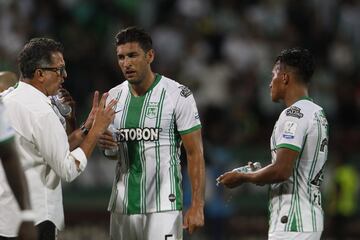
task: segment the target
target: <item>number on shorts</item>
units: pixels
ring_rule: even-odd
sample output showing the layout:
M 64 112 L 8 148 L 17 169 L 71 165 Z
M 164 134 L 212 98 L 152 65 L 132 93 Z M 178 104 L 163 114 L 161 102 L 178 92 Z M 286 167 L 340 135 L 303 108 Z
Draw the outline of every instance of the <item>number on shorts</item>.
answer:
M 165 235 L 165 240 L 169 240 L 171 239 L 169 238 L 174 236 L 172 234 L 169 234 Z

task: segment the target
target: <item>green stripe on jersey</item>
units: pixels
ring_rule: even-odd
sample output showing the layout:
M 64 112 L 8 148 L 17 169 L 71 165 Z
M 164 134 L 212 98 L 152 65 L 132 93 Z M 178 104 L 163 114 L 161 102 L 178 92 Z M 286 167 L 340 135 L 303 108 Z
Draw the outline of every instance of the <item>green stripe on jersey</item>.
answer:
M 192 132 L 201 128 L 202 127 L 200 123 L 199 125 L 193 127 L 187 130 L 179 131 L 178 132 L 182 135 L 184 135 Z
M 146 210 L 146 193 L 147 195 L 146 188 L 146 165 L 145 148 L 145 144 L 144 140 L 139 142 L 140 147 L 140 151 L 139 153 L 143 171 L 141 179 L 141 196 L 140 194 L 141 202 L 141 207 L 140 212 L 145 214 Z M 140 128 L 144 128 L 145 124 L 145 114 L 147 107 L 148 107 L 152 92 L 152 89 L 151 91 L 147 91 L 141 113 L 139 126 Z
M 129 164 L 130 173 L 128 179 L 128 194 L 127 213 L 130 214 L 139 213 L 141 206 L 141 184 L 143 168 L 140 156 L 140 145 L 138 141 L 128 141 L 127 144 L 128 148 L 129 160 Z M 145 96 L 141 96 L 137 97 L 131 96 L 127 116 L 125 123 L 125 128 L 135 128 L 139 127 L 141 113 L 144 102 Z
M 299 152 L 301 151 L 301 148 L 298 147 L 290 144 L 280 144 L 276 146 L 276 149 L 282 148 L 286 148 Z
M 303 140 L 302 147 L 299 155 L 297 159 L 295 164 L 295 168 L 293 170 L 293 189 L 290 208 L 289 213 L 289 217 L 290 221 L 288 223 L 284 228 L 288 231 L 302 231 L 302 220 L 300 206 L 299 194 L 298 190 L 299 186 L 298 179 L 298 170 L 300 162 L 307 139 L 307 135 L 306 135 Z M 296 225 L 294 227 L 294 220 Z M 293 229 L 296 228 L 296 230 Z
M 123 203 L 123 212 L 126 213 L 127 213 L 128 195 L 128 185 L 129 173 L 126 173 L 124 177 L 124 183 L 125 189 Z M 126 118 L 129 108 L 129 104 L 131 99 L 131 95 L 129 91 L 128 94 L 127 94 L 124 106 L 125 106 L 124 113 L 121 118 L 121 121 L 119 126 L 117 127 L 122 128 L 120 127 L 125 125 L 125 123 Z M 126 145 L 125 158 L 126 165 L 126 169 L 128 170 L 130 165 L 129 156 L 128 152 L 127 143 L 124 143 L 123 147 L 124 146 Z M 118 174 L 120 174 L 119 172 Z
M 161 183 L 160 174 L 160 157 L 161 159 L 160 152 L 160 144 L 158 139 L 156 142 L 155 140 L 155 148 L 156 168 L 155 176 L 156 182 L 156 210 L 159 211 L 160 211 L 161 207 L 161 203 L 160 199 L 161 191 L 160 187 Z M 166 91 L 163 89 L 161 93 L 160 99 L 158 105 L 158 110 L 156 119 L 156 128 L 160 128 L 161 125 L 162 113 Z
M 171 203 L 172 210 L 182 210 L 183 200 L 182 188 L 181 183 L 182 179 L 180 167 L 180 161 L 179 156 L 177 151 L 179 148 L 181 139 L 178 131 L 177 130 L 175 122 L 175 115 L 173 114 L 172 116 L 170 128 L 169 133 L 170 144 L 171 146 L 170 151 L 171 161 L 170 166 L 171 166 L 169 170 L 170 172 L 170 185 L 171 187 L 170 192 L 175 195 L 175 201 Z
M 322 137 L 321 124 L 319 120 L 317 120 L 317 124 L 318 136 L 317 143 L 313 160 L 308 178 L 308 189 L 309 199 L 311 207 L 312 221 L 313 231 L 317 231 L 316 214 L 315 215 L 314 202 L 312 201 L 311 188 L 311 181 L 312 181 L 316 165 L 317 164 L 320 147 Z

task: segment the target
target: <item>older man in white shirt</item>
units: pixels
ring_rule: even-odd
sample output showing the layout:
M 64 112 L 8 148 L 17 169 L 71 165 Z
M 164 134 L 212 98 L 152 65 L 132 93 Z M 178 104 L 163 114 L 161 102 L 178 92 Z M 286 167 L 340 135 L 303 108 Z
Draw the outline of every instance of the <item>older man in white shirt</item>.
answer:
M 61 44 L 51 39 L 45 38 L 37 38 L 29 41 L 19 55 L 19 66 L 23 78 L 12 92 L 4 98 L 4 102 L 8 109 L 7 113 L 11 126 L 15 129 L 20 156 L 29 184 L 31 199 L 35 213 L 35 223 L 38 228 L 40 240 L 56 239 L 56 231 L 64 228 L 64 217 L 62 199 L 61 179 L 70 182 L 83 172 L 87 164 L 87 159 L 91 154 L 99 137 L 106 129 L 114 117 L 114 112 L 113 108 L 117 101 L 113 101 L 105 109 L 106 94 L 104 94 L 98 104 L 98 92 L 95 93 L 92 110 L 87 120 L 83 126 L 72 134 L 72 144 L 76 146 L 70 148 L 66 132 L 53 108 L 49 97 L 56 94 L 67 75 L 65 68 L 65 62 L 63 58 L 63 48 Z

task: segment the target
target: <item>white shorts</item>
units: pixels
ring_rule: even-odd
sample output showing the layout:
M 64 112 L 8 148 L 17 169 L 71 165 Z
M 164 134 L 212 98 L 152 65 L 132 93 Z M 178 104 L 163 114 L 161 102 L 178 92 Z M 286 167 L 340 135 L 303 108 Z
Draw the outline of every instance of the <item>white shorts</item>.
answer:
M 319 240 L 321 236 L 322 232 L 272 232 L 268 234 L 268 239 L 271 240 L 287 240 L 291 239 L 298 240 Z
M 143 214 L 137 214 L 129 215 L 112 212 L 110 222 L 110 240 L 115 240 L 183 240 L 182 217 L 182 211 L 168 211 L 166 212 L 153 213 Z

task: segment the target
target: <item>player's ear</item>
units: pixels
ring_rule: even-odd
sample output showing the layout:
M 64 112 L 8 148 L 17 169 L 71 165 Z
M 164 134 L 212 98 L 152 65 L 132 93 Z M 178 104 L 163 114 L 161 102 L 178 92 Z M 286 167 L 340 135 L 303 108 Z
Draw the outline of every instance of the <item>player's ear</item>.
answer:
M 282 81 L 284 85 L 285 83 L 285 85 L 289 83 L 290 77 L 290 75 L 289 74 L 285 72 L 285 73 L 282 74 Z
M 146 54 L 146 59 L 148 64 L 151 64 L 152 63 L 154 59 L 155 53 L 153 49 L 150 49 Z

